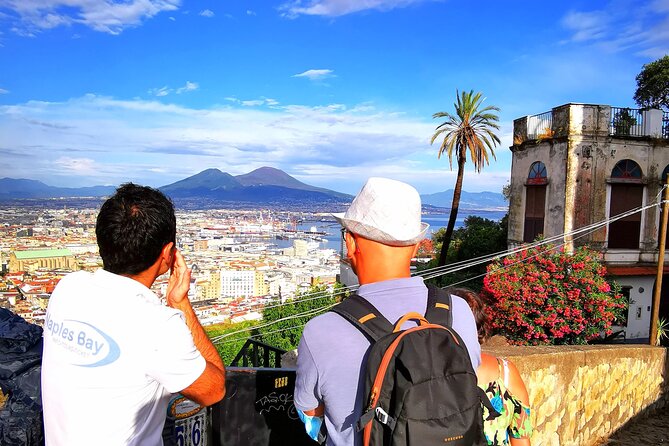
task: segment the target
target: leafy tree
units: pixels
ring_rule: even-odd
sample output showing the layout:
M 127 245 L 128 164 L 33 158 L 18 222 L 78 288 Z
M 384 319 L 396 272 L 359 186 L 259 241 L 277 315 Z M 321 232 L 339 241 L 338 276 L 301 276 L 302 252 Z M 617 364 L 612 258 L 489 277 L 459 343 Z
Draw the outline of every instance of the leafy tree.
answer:
M 509 182 L 508 182 L 503 186 L 502 190 L 502 194 L 505 200 L 505 201 L 509 202 L 511 198 L 511 192 L 512 194 L 511 186 Z
M 336 296 L 342 285 L 337 284 L 333 291 L 329 291 L 325 285 L 319 285 L 313 286 L 306 292 L 298 294 L 294 300 L 287 302 L 283 305 L 269 305 L 263 312 L 263 324 L 277 322 L 258 329 L 262 342 L 284 350 L 291 350 L 297 348 L 305 324 L 312 318 L 327 311 L 329 307 L 337 302 Z
M 226 323 L 203 327 L 210 338 L 214 338 L 222 335 L 228 335 L 215 344 L 216 348 L 226 365 L 231 364 L 248 338 L 252 337 L 272 346 L 285 350 L 291 350 L 297 347 L 304 325 L 312 318 L 328 310 L 329 306 L 340 300 L 337 296 L 341 294 L 342 284 L 336 284 L 333 290 L 329 292 L 325 285 L 312 286 L 307 292 L 299 293 L 295 299 L 288 301 L 283 304 L 275 303 L 269 304 L 263 312 L 263 321 L 248 321 L 234 324 Z M 270 323 L 268 326 L 260 327 L 260 326 Z
M 507 235 L 508 213 L 500 221 L 496 221 L 472 215 L 466 218 L 463 226 L 454 231 L 452 240 L 447 257 L 448 262 L 455 262 L 464 261 L 507 250 Z M 432 281 L 437 285 L 444 286 L 467 282 L 462 284 L 475 290 L 480 290 L 483 284 L 483 277 L 486 272 L 487 264 L 481 264 L 436 278 Z M 437 240 L 441 238 L 446 229 L 442 228 L 433 235 L 433 240 L 437 249 L 439 248 Z M 437 267 L 435 260 L 421 269 Z
M 204 327 L 206 333 L 210 338 L 214 338 L 218 336 L 231 334 L 214 344 L 225 365 L 230 365 L 248 338 L 248 337 L 257 333 L 253 327 L 258 325 L 259 321 L 248 321 L 239 323 L 225 323 L 212 325 Z
M 634 100 L 640 107 L 649 108 L 661 108 L 665 110 L 669 110 L 669 54 L 653 62 L 644 65 L 640 73 L 636 76 L 637 88 L 634 95 Z
M 474 94 L 473 90 L 469 92 L 460 92 L 456 90 L 455 115 L 448 112 L 438 112 L 433 114 L 433 118 L 447 118 L 444 122 L 437 127 L 431 139 L 431 145 L 439 138 L 444 137 L 438 152 L 438 159 L 445 153 L 448 155 L 450 168 L 453 168 L 453 159 L 456 159 L 458 170 L 449 220 L 442 242 L 438 265 L 445 265 L 448 251 L 457 217 L 462 189 L 465 165 L 468 153 L 476 171 L 480 173 L 483 166 L 489 164 L 490 155 L 495 159 L 494 147 L 501 142 L 493 130 L 499 130 L 498 115 L 499 108 L 495 106 L 489 106 L 481 108 L 484 100 L 480 92 Z
M 636 118 L 631 115 L 631 110 L 627 107 L 616 112 L 614 116 L 613 124 L 616 135 L 623 136 L 629 136 L 631 127 L 637 124 Z

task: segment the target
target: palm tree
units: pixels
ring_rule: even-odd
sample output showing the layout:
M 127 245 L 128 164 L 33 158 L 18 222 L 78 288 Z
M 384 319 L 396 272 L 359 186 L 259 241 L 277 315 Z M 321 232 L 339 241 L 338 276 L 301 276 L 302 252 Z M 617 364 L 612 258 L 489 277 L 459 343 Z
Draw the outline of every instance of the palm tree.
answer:
M 495 159 L 494 147 L 501 142 L 493 130 L 499 130 L 498 117 L 499 108 L 495 106 L 489 106 L 480 109 L 484 100 L 479 92 L 474 94 L 473 90 L 461 93 L 456 90 L 455 116 L 447 112 L 438 112 L 433 114 L 433 118 L 446 118 L 445 122 L 437 126 L 431 140 L 432 145 L 437 138 L 444 137 L 439 149 L 438 158 L 444 153 L 448 154 L 450 167 L 452 171 L 453 158 L 457 157 L 458 171 L 449 220 L 443 240 L 438 263 L 439 267 L 446 264 L 446 258 L 457 216 L 461 196 L 464 171 L 468 153 L 476 171 L 480 174 L 483 164 L 489 164 L 490 154 Z

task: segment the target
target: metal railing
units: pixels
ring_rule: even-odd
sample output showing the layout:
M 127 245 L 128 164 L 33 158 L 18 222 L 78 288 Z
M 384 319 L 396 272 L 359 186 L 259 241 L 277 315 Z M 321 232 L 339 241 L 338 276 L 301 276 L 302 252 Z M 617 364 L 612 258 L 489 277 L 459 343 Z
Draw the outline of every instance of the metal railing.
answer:
M 665 138 L 669 138 L 669 112 L 665 111 L 664 113 L 663 111 L 662 133 L 662 137 Z
M 640 109 L 636 109 L 615 107 L 611 107 L 611 114 L 609 130 L 609 134 L 615 136 L 628 136 L 637 137 L 644 136 L 643 121 L 643 114 Z
M 235 357 L 230 365 L 234 367 L 239 367 L 241 362 L 241 366 L 246 367 L 281 368 L 281 357 L 286 351 L 253 339 L 248 339 Z
M 527 135 L 528 139 L 534 139 L 549 138 L 553 136 L 552 124 L 553 120 L 553 115 L 552 110 L 538 115 L 529 116 L 527 120 Z

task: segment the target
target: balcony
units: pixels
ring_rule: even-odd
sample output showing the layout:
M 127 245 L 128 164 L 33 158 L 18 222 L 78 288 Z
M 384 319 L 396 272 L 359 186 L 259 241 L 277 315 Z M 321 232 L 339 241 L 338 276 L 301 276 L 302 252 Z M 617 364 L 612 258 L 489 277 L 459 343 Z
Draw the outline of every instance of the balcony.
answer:
M 543 113 L 524 117 L 514 120 L 514 133 L 513 146 L 519 146 L 527 142 L 535 143 L 556 138 L 566 137 L 570 135 L 587 135 L 608 136 L 618 138 L 650 138 L 669 139 L 669 113 L 656 109 L 638 109 L 585 104 L 565 104 Z

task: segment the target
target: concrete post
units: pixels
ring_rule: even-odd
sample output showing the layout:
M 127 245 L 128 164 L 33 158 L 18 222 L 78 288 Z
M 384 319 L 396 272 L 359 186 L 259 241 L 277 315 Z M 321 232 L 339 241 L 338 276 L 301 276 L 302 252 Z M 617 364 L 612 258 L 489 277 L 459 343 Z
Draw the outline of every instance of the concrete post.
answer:
M 663 113 L 662 110 L 656 109 L 642 110 L 643 122 L 643 136 L 649 136 L 658 138 L 662 136 Z

